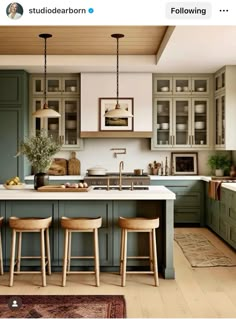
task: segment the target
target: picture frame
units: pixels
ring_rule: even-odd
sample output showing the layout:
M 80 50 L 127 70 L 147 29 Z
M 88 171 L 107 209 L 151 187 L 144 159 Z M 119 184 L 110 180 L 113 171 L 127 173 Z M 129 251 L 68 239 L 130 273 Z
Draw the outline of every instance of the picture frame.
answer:
M 172 170 L 174 175 L 197 175 L 198 173 L 198 153 L 194 152 L 172 152 L 171 155 L 171 164 Z
M 110 109 L 114 109 L 117 103 L 117 99 L 115 98 L 99 98 L 99 130 L 102 131 L 133 131 L 133 117 L 127 118 L 106 118 L 105 115 L 106 112 L 112 110 Z M 133 109 L 134 99 L 132 98 L 119 98 L 119 103 L 121 108 L 125 108 L 133 114 Z

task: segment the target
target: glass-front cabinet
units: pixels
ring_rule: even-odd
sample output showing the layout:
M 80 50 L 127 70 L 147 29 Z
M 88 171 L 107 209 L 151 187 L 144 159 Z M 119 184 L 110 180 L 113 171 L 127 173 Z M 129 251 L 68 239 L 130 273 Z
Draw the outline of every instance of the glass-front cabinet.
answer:
M 44 128 L 49 135 L 56 139 L 60 139 L 63 144 L 62 149 L 81 149 L 83 146 L 82 141 L 79 137 L 80 131 L 79 93 L 78 95 L 79 87 L 79 78 L 74 76 L 71 77 L 67 76 L 58 77 L 47 76 L 47 103 L 50 108 L 62 114 L 60 118 L 36 118 L 32 117 L 31 128 L 33 132 Z M 32 112 L 33 112 L 43 107 L 44 103 L 43 93 L 44 89 L 43 82 L 44 84 L 43 77 L 37 76 L 32 76 L 31 80 L 32 94 Z
M 215 144 L 216 148 L 223 148 L 225 143 L 225 96 L 224 94 L 220 94 L 220 95 L 215 96 Z
M 66 76 L 47 76 L 46 83 L 46 88 L 47 96 L 56 95 L 78 95 L 79 93 L 79 80 L 78 76 L 70 76 L 72 77 Z M 44 91 L 44 77 L 40 75 L 41 76 L 36 76 L 32 77 L 32 90 L 33 95 L 41 95 Z
M 154 79 L 154 84 L 153 91 L 154 89 L 154 94 L 163 95 L 190 95 L 194 94 L 197 95 L 208 95 L 209 93 L 209 87 L 210 83 L 209 81 L 209 77 L 205 76 L 194 77 L 188 76 L 176 76 L 172 77 L 162 76 L 155 76 Z
M 183 149 L 187 147 L 191 147 L 201 149 L 209 147 L 209 100 L 206 98 L 154 98 L 154 133 L 152 143 L 152 149 L 169 148 L 178 148 Z

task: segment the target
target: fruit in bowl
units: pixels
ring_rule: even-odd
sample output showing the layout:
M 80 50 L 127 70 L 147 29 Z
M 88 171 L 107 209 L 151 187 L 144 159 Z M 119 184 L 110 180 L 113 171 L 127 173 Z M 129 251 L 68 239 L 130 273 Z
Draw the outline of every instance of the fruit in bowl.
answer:
M 19 177 L 17 176 L 11 178 L 7 180 L 6 180 L 5 184 L 3 186 L 7 189 L 23 189 L 25 185 L 21 182 Z

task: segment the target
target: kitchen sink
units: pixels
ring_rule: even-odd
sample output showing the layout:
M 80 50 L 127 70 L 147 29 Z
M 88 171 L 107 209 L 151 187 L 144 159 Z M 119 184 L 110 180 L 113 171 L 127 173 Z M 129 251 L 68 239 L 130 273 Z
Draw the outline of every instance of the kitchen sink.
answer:
M 149 187 L 147 186 L 134 186 L 133 189 L 129 186 L 122 186 L 122 190 L 131 190 L 129 191 L 134 190 L 149 190 Z M 108 190 L 107 186 L 97 186 L 92 189 L 94 190 Z M 120 190 L 119 186 L 111 186 L 110 185 L 109 190 Z

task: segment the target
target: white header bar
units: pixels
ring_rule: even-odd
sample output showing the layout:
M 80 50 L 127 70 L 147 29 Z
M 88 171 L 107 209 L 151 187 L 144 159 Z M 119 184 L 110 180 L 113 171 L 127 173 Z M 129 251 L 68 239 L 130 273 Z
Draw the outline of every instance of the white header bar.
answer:
M 149 0 L 145 1 L 137 0 L 69 0 L 65 1 L 59 0 L 17 0 L 16 5 L 8 0 L 1 0 L 0 5 L 0 25 L 8 26 L 41 25 L 139 25 L 236 25 L 236 1 L 232 0 L 188 1 Z

